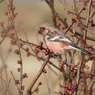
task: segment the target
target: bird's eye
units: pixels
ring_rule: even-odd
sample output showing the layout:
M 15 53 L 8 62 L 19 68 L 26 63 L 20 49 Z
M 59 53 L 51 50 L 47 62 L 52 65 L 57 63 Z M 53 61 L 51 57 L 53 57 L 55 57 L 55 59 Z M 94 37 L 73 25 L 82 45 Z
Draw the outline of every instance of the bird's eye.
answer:
M 41 30 L 45 30 L 45 27 L 40 27 Z

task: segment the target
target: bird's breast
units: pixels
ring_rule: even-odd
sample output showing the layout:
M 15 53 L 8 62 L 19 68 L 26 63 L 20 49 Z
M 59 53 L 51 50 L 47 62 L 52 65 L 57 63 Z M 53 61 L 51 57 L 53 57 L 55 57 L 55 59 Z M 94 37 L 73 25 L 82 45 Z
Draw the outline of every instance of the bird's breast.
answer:
M 58 42 L 46 41 L 46 44 L 49 49 L 50 50 L 54 52 L 55 53 L 62 51 L 64 51 L 66 46 L 68 45 L 68 43 Z

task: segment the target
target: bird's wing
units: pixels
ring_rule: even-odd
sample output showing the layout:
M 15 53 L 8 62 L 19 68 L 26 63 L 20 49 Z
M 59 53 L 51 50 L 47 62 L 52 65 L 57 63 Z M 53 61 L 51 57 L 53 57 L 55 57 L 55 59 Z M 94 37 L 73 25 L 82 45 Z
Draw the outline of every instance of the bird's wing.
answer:
M 45 36 L 47 40 L 52 41 L 60 42 L 64 42 L 72 44 L 74 44 L 72 40 L 71 40 L 67 37 L 66 36 L 62 31 L 52 26 L 48 25 L 47 27 L 47 25 L 45 26 L 48 32 Z
M 64 42 L 72 44 L 74 44 L 74 42 L 67 37 L 61 36 L 49 36 L 48 35 L 47 40 L 52 41 L 60 42 Z

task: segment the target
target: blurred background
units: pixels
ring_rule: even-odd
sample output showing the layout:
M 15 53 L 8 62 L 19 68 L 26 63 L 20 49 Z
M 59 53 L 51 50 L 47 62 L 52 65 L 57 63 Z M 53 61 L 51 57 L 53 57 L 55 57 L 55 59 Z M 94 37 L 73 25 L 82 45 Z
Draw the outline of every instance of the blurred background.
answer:
M 52 17 L 50 9 L 46 3 L 45 4 L 44 0 L 14 0 L 15 12 L 19 13 L 18 14 L 15 20 L 15 24 L 16 30 L 18 34 L 18 37 L 24 40 L 26 40 L 25 34 L 26 36 L 27 34 L 28 41 L 33 43 L 38 44 L 38 41 L 42 40 L 42 37 L 37 34 L 37 30 L 40 24 L 45 23 L 43 22 L 48 22 L 52 23 Z M 3 62 L 4 61 L 6 65 L 7 66 L 2 68 L 7 68 L 8 78 L 8 80 L 11 79 L 10 88 L 10 93 L 13 93 L 13 95 L 19 95 L 17 89 L 17 88 L 12 77 L 10 73 L 10 71 L 12 71 L 16 79 L 19 79 L 20 75 L 18 71 L 17 72 L 17 68 L 20 68 L 20 65 L 17 64 L 17 60 L 19 60 L 19 56 L 14 53 L 14 50 L 18 48 L 17 46 L 12 46 L 10 43 L 10 39 L 8 38 L 6 38 L 2 44 L 1 47 L 1 51 L 3 59 L 4 58 Z M 34 95 L 55 95 L 54 91 L 55 92 L 59 91 L 59 89 L 58 85 L 60 84 L 58 80 L 60 80 L 57 75 L 52 72 L 51 71 L 51 70 L 46 67 L 47 71 L 47 73 L 46 74 L 42 74 L 37 83 L 42 82 L 42 84 L 39 88 L 39 93 L 35 93 Z M 23 73 L 27 73 L 28 77 L 23 80 L 23 84 L 25 87 L 24 93 L 25 93 L 31 82 L 38 72 L 43 62 L 41 61 L 39 62 L 36 58 L 31 56 L 27 57 L 26 56 L 26 51 L 25 53 L 22 49 L 23 70 Z M 64 7 L 63 7 L 65 4 L 65 8 L 69 10 L 69 6 L 71 9 L 71 1 L 69 0 L 62 0 L 67 2 L 62 2 L 62 4 L 60 4 L 58 0 L 55 0 L 55 7 L 57 11 L 58 11 L 62 18 L 68 17 L 67 13 L 64 11 Z M 6 2 L 2 2 L 1 4 L 0 2 L 0 22 L 5 22 L 5 27 L 7 24 L 8 18 L 4 14 L 6 10 Z M 51 66 L 56 72 L 58 75 L 59 73 L 60 72 Z M 0 67 L 2 67 L 2 60 L 0 60 Z M 2 71 L 4 75 L 2 76 L 6 76 L 4 70 Z M 55 59 L 54 61 L 56 65 L 58 65 Z M 3 89 L 2 87 L 0 92 L 2 93 Z M 35 84 L 35 88 L 37 85 L 38 84 Z M 70 19 L 69 17 L 68 20 Z

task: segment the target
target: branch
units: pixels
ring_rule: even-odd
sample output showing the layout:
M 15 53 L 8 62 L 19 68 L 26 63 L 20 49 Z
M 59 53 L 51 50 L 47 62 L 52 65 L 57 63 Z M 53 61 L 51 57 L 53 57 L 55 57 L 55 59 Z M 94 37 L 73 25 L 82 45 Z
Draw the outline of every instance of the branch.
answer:
M 56 22 L 57 24 L 56 19 L 56 12 L 54 8 L 54 0 L 50 0 L 49 2 L 49 0 L 45 0 L 45 1 L 49 6 L 52 12 L 52 16 L 53 24 L 56 28 Z
M 9 84 L 10 86 L 11 79 L 10 79 L 6 88 L 6 90 L 4 94 L 5 95 L 6 95 L 9 89 Z
M 26 95 L 32 95 L 32 92 L 31 91 L 36 82 L 39 78 L 43 72 L 44 69 L 48 62 L 50 58 L 50 56 L 48 56 L 44 62 L 40 70 L 31 83 L 27 91 Z
M 0 0 L 0 4 L 1 3 L 5 0 Z

